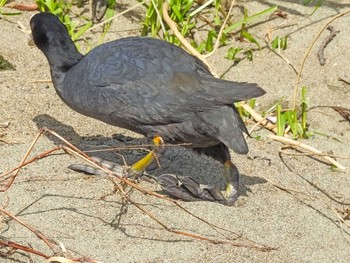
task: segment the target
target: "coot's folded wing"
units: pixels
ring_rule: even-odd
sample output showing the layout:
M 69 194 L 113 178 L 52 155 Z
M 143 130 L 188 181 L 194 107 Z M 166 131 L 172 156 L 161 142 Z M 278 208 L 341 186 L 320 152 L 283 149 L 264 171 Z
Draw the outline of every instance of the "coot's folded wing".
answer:
M 203 63 L 179 48 L 155 39 L 145 38 L 127 38 L 96 47 L 93 52 L 86 55 L 83 60 L 89 70 L 87 82 L 94 91 L 99 93 L 98 97 L 104 105 L 105 114 L 116 117 L 123 116 L 138 119 L 141 123 L 153 125 L 184 121 L 192 118 L 193 114 L 228 105 L 238 101 L 245 100 L 264 94 L 264 91 L 255 84 L 245 83 L 237 83 L 214 78 Z

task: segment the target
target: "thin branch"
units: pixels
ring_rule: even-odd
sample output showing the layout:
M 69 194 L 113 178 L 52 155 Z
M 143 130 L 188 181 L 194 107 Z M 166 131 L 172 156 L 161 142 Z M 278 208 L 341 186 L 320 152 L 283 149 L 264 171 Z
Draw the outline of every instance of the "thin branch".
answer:
M 288 59 L 278 52 L 272 48 L 271 47 L 269 43 L 266 39 L 266 37 L 264 40 L 266 44 L 266 45 L 270 51 L 271 51 L 281 58 L 292 68 L 296 75 L 298 75 L 299 74 L 297 70 L 294 66 Z
M 325 29 L 334 21 L 340 18 L 341 17 L 346 15 L 350 13 L 350 9 L 346 11 L 341 13 L 335 16 L 326 23 L 323 27 L 318 33 L 307 50 L 302 60 L 302 62 L 298 71 L 299 73 L 296 78 L 294 90 L 294 95 L 292 108 L 295 109 L 296 105 L 296 102 L 298 94 L 299 87 L 301 76 L 306 60 L 315 44 Z
M 111 180 L 118 191 L 122 196 L 124 198 L 134 205 L 144 213 L 145 213 L 159 224 L 166 230 L 173 233 L 197 239 L 219 244 L 228 244 L 239 247 L 253 248 L 262 251 L 269 251 L 274 249 L 274 248 L 257 243 L 246 238 L 242 238 L 254 244 L 246 244 L 234 242 L 228 238 L 225 240 L 213 239 L 191 233 L 178 230 L 174 230 L 168 227 L 158 219 L 150 212 L 131 199 L 124 190 L 123 185 L 128 185 L 144 194 L 151 195 L 172 203 L 185 212 L 211 227 L 213 230 L 222 235 L 217 229 L 225 230 L 195 215 L 180 205 L 177 201 L 165 196 L 148 190 L 124 177 L 124 174 L 119 175 L 105 167 L 101 166 L 83 152 L 55 132 L 44 127 L 40 132 L 40 136 L 47 132 L 55 136 L 64 142 L 67 146 L 63 145 L 54 148 L 38 155 L 28 161 L 27 162 L 25 157 L 22 161 L 20 166 L 11 171 L 18 171 L 24 166 L 35 161 L 35 160 L 46 157 L 53 152 L 61 149 L 68 153 L 75 155 L 83 159 L 95 167 L 105 172 L 107 177 Z M 5 211 L 6 214 L 25 226 L 39 237 L 48 243 L 48 241 L 41 233 L 20 221 L 9 213 Z M 32 144 L 30 148 L 32 150 L 34 145 L 38 140 L 38 135 Z M 30 151 L 28 150 L 25 156 L 29 155 Z
M 40 239 L 53 251 L 52 241 L 51 243 L 48 238 L 44 236 L 41 232 L 37 230 L 33 227 L 29 225 L 15 216 L 9 212 L 5 210 L 0 207 L 0 212 L 6 215 L 14 220 L 29 230 L 33 233 Z
M 319 61 L 321 66 L 325 65 L 324 50 L 327 46 L 340 31 L 336 31 L 333 26 L 329 26 L 326 28 L 330 31 L 330 35 L 327 36 L 323 41 L 320 47 L 318 54 Z
M 169 17 L 168 11 L 169 5 L 167 1 L 164 1 L 163 6 L 163 18 L 175 35 L 187 50 L 189 52 L 193 55 L 197 57 L 204 62 L 210 71 L 213 72 L 213 70 L 209 63 L 207 61 L 204 56 L 203 56 L 193 47 L 190 44 L 183 36 L 179 31 L 177 28 L 177 24 Z
M 230 16 L 232 12 L 233 7 L 235 3 L 235 0 L 232 0 L 231 3 L 229 10 L 225 19 L 221 27 L 217 38 L 213 49 L 212 52 L 209 53 L 203 56 L 206 58 L 207 58 L 212 55 L 217 51 L 220 41 L 220 39 L 223 33 L 225 27 Z
M 284 137 L 273 135 L 269 135 L 269 139 L 270 138 L 276 141 L 282 142 L 282 143 L 294 146 L 299 147 L 311 152 L 318 154 L 323 154 L 322 152 L 310 146 L 300 142 Z M 330 164 L 333 165 L 342 170 L 346 170 L 346 167 L 345 167 L 336 161 L 332 158 L 328 156 L 322 156 L 325 161 Z
M 48 259 L 51 257 L 38 251 L 30 247 L 26 246 L 10 241 L 2 240 L 0 238 L 0 246 L 2 247 L 6 247 L 11 248 L 16 250 L 20 250 L 43 257 L 43 258 Z
M 259 114 L 247 104 L 245 103 L 240 103 L 241 107 L 249 113 L 257 122 L 261 123 L 262 126 L 267 129 L 271 131 L 276 134 L 277 133 L 277 129 L 275 125 L 269 122 Z
M 350 159 L 350 157 L 348 156 L 341 156 L 332 154 L 320 153 L 322 154 L 313 153 L 309 153 L 303 152 L 295 153 L 287 152 L 283 150 L 278 151 L 286 155 L 297 156 L 309 156 L 321 157 L 328 156 L 333 158 L 344 159 Z M 290 146 L 286 146 L 289 147 L 295 148 L 296 147 Z
M 130 12 L 132 10 L 137 8 L 138 7 L 142 6 L 145 2 L 146 1 L 143 1 L 117 14 L 112 17 L 107 19 L 102 22 L 95 25 L 86 30 L 85 33 L 95 29 L 113 20 L 114 20 L 119 17 L 125 14 L 126 13 Z

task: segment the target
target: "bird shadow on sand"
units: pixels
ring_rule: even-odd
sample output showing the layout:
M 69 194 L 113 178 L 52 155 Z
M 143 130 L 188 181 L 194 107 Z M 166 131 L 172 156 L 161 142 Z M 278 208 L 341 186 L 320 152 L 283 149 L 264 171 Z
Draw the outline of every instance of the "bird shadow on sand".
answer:
M 201 156 L 186 148 L 181 146 L 177 147 L 168 147 L 165 152 L 159 159 L 160 167 L 154 164 L 147 170 L 154 175 L 159 175 L 169 173 L 175 174 L 178 176 L 190 176 L 202 184 L 216 185 L 224 189 L 223 168 L 221 164 L 206 156 Z M 121 148 L 127 146 L 132 146 L 149 145 L 152 143 L 146 138 L 134 138 L 120 134 L 115 134 L 110 137 L 98 136 L 81 136 L 70 126 L 65 124 L 46 114 L 40 114 L 33 118 L 33 120 L 39 129 L 46 127 L 53 130 L 70 142 L 83 151 L 91 151 L 112 148 Z M 115 153 L 121 154 L 129 165 L 137 161 L 145 155 L 147 151 L 139 149 L 129 149 L 125 150 L 121 150 L 109 151 L 108 150 L 89 153 L 90 156 L 95 156 L 105 160 L 122 164 L 124 160 Z M 254 176 L 240 174 L 241 185 L 240 196 L 247 196 L 247 192 L 251 192 L 250 187 L 251 185 L 267 183 L 264 179 Z M 52 141 L 55 145 L 62 145 L 63 141 L 52 135 L 46 134 L 47 138 Z
M 133 234 L 134 229 L 143 229 L 147 231 L 162 231 L 163 227 L 150 225 L 146 222 L 142 223 L 138 222 L 132 222 L 128 219 L 127 214 L 130 204 L 114 200 L 108 200 L 101 198 L 83 197 L 60 194 L 43 194 L 24 206 L 16 215 L 29 217 L 32 216 L 41 216 L 46 213 L 70 216 L 77 218 L 79 217 L 89 219 L 111 227 L 111 229 L 120 231 L 127 237 L 138 239 L 160 242 L 190 242 L 192 241 L 173 238 L 142 236 Z M 59 232 L 58 234 L 60 239 L 68 238 L 70 239 L 75 238 L 69 233 Z M 138 204 L 149 207 L 155 207 L 159 205 L 150 204 L 146 202 Z M 106 210 L 115 212 L 114 216 L 105 216 L 109 213 Z M 42 205 L 46 203 L 51 203 L 50 207 L 43 208 Z M 87 209 L 87 207 L 94 207 L 100 209 Z M 6 225 L 4 231 L 8 230 L 10 226 Z M 74 207 L 70 205 L 73 201 Z

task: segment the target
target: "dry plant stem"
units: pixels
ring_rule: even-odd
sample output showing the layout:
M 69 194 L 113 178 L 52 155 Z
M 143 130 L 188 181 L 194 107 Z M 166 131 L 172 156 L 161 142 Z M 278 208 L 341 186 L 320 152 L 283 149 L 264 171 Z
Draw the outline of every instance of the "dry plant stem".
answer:
M 94 20 L 93 9 L 93 0 L 89 0 L 88 3 L 89 1 L 89 12 L 90 20 L 93 21 Z
M 175 35 L 180 41 L 187 50 L 192 54 L 204 62 L 211 72 L 213 72 L 213 71 L 210 65 L 206 60 L 204 56 L 203 56 L 194 48 L 193 48 L 177 29 L 177 24 L 173 21 L 171 19 L 168 14 L 168 8 L 169 6 L 167 1 L 164 1 L 163 6 L 163 18 Z
M 110 18 L 103 21 L 104 22 L 99 23 L 94 26 L 93 26 L 85 31 L 86 32 L 88 32 L 97 28 L 98 27 L 99 27 L 113 20 L 114 20 L 120 16 L 121 16 L 130 11 L 138 7 L 142 6 L 145 2 L 146 1 L 143 1 L 125 10 Z
M 78 156 L 94 166 L 104 171 L 112 181 L 124 198 L 134 205 L 140 210 L 160 225 L 166 230 L 173 233 L 193 238 L 194 239 L 202 240 L 218 244 L 228 244 L 239 247 L 253 248 L 260 251 L 269 251 L 274 249 L 274 248 L 262 245 L 246 239 L 248 241 L 255 243 L 253 245 L 237 243 L 230 240 L 217 240 L 186 232 L 172 229 L 168 227 L 158 219 L 154 215 L 131 199 L 124 190 L 122 186 L 119 182 L 122 182 L 132 187 L 145 194 L 147 194 L 161 198 L 174 204 L 187 213 L 208 225 L 217 232 L 221 234 L 217 229 L 221 229 L 190 212 L 175 201 L 165 196 L 147 190 L 125 178 L 116 175 L 111 171 L 97 164 L 88 156 L 55 132 L 47 128 L 43 128 L 35 139 L 25 156 L 27 157 L 40 136 L 45 132 L 48 132 L 63 141 L 68 147 L 63 145 L 52 149 L 35 157 L 30 160 L 25 162 L 26 158 L 24 158 L 19 167 L 12 170 L 17 172 L 22 167 L 39 159 L 47 156 L 53 152 L 63 149 L 66 152 Z M 40 238 L 51 248 L 49 241 L 40 233 L 36 230 L 25 224 L 23 224 L 25 226 Z M 22 224 L 13 216 L 5 211 L 6 214 Z
M 344 224 L 348 227 L 350 227 L 350 226 L 338 212 L 329 204 L 324 201 L 321 200 L 316 196 L 308 194 L 292 189 L 286 188 L 275 183 L 263 176 L 262 177 L 271 184 L 278 189 L 288 193 L 296 197 L 296 194 L 300 194 L 311 199 L 312 200 L 318 199 L 322 203 L 329 209 L 331 209 L 335 214 L 339 220 L 340 225 L 339 226 L 342 230 L 345 234 L 346 233 L 343 227 L 342 228 L 342 224 Z M 350 243 L 350 240 L 346 237 L 348 236 L 344 236 L 349 243 Z M 327 197 L 332 198 L 330 199 L 334 200 L 333 198 L 327 195 Z
M 347 109 L 347 108 L 332 106 L 334 107 L 330 107 L 334 110 L 340 114 L 346 121 L 350 122 L 350 109 Z
M 0 246 L 3 247 L 7 247 L 12 249 L 25 251 L 25 252 L 37 255 L 42 257 L 49 260 L 50 256 L 44 254 L 30 247 L 21 245 L 20 244 L 9 241 L 3 240 L 0 239 Z
M 278 184 L 274 182 L 262 175 L 259 175 L 263 178 L 273 186 L 276 187 L 276 188 L 293 195 L 297 194 L 301 194 L 309 197 L 315 198 L 315 197 L 310 195 L 297 190 L 292 189 L 288 188 L 285 187 Z
M 116 177 L 114 173 L 110 170 L 106 168 L 101 166 L 88 156 L 87 157 L 83 156 L 81 151 L 78 149 L 76 151 L 64 146 L 62 146 L 63 149 L 73 155 L 75 155 L 83 159 L 87 162 L 95 167 L 104 171 L 112 181 L 116 185 L 115 179 L 117 178 L 119 182 L 120 181 L 128 185 L 144 194 L 151 195 L 155 197 L 159 198 L 172 203 L 185 212 L 202 222 L 209 226 L 218 233 L 222 235 L 217 229 L 225 230 L 209 222 L 192 213 L 188 210 L 182 206 L 176 201 L 168 197 L 146 189 L 142 187 L 138 184 L 131 181 L 121 176 Z M 69 147 L 74 146 L 64 139 L 65 138 L 60 137 L 61 140 L 66 143 Z M 230 232 L 231 234 L 235 234 L 237 237 L 241 236 L 231 231 Z M 123 192 L 123 189 L 118 188 L 121 186 L 117 185 L 116 186 L 119 190 Z M 58 134 L 54 133 L 55 137 Z M 50 133 L 53 131 L 49 131 Z
M 297 141 L 287 138 L 274 135 L 269 135 L 269 139 L 270 138 L 276 141 L 277 141 L 294 146 L 299 147 L 314 153 L 319 154 L 323 154 L 322 152 L 312 147 Z M 346 170 L 346 167 L 345 167 L 330 157 L 328 156 L 321 156 L 325 159 L 324 160 L 342 170 Z
M 223 33 L 224 29 L 224 28 L 226 25 L 230 15 L 231 15 L 232 10 L 235 3 L 235 0 L 232 0 L 231 3 L 229 10 L 223 23 L 221 27 L 217 38 L 214 46 L 213 51 L 203 56 L 206 58 L 207 58 L 212 55 L 217 51 L 220 41 L 220 39 Z
M 8 8 L 9 8 L 21 11 L 34 11 L 38 10 L 38 5 L 35 3 L 11 3 L 5 6 Z
M 297 156 L 312 156 L 321 157 L 328 156 L 333 158 L 342 159 L 350 159 L 350 157 L 348 156 L 342 156 L 331 154 L 327 154 L 323 153 L 319 154 L 315 153 L 304 153 L 306 152 L 294 153 L 293 151 L 293 153 L 282 150 L 278 151 L 286 155 Z M 290 147 L 293 148 L 295 147 Z
M 53 152 L 63 149 L 59 146 L 51 149 L 30 159 L 24 162 L 20 165 L 13 169 L 0 175 L 0 178 L 7 180 L 6 176 L 7 176 L 13 173 L 14 171 L 17 176 L 18 172 L 17 171 L 21 169 L 23 167 L 39 159 L 43 158 L 47 156 Z M 6 184 L 4 189 L 0 189 L 0 192 L 5 192 L 12 184 L 15 178 L 13 178 L 12 177 L 14 177 L 14 174 L 10 176 L 11 180 L 7 185 Z
M 341 77 L 339 77 L 338 80 L 343 82 L 349 85 L 350 85 L 350 81 L 347 80 Z
M 155 197 L 159 198 L 172 203 L 182 210 L 186 213 L 200 221 L 206 224 L 210 227 L 215 231 L 221 235 L 224 236 L 218 229 L 228 231 L 207 221 L 194 214 L 187 209 L 182 206 L 176 201 L 168 197 L 146 189 L 141 187 L 141 186 L 126 179 L 122 178 L 120 179 L 123 180 L 127 180 L 127 184 L 137 190 L 146 195 L 151 195 Z M 234 231 L 229 231 L 231 233 L 229 234 L 234 234 L 237 238 L 242 236 L 238 234 L 233 232 Z M 248 240 L 252 242 L 254 241 Z
M 266 41 L 266 37 L 264 40 L 265 40 L 266 45 L 268 48 L 268 49 L 281 58 L 292 68 L 296 75 L 298 75 L 299 74 L 297 70 L 291 62 L 281 54 L 277 52 L 272 48 L 271 47 L 267 40 Z
M 326 61 L 325 57 L 324 56 L 324 50 L 327 46 L 333 39 L 336 35 L 336 34 L 340 32 L 341 31 L 336 31 L 333 26 L 328 26 L 327 29 L 330 30 L 330 35 L 325 38 L 320 47 L 318 54 L 319 62 L 321 66 L 324 66 Z
M 172 229 L 168 227 L 157 218 L 153 214 L 131 199 L 125 192 L 123 188 L 119 183 L 120 181 L 130 186 L 144 194 L 146 194 L 154 196 L 170 202 L 174 204 L 182 210 L 192 216 L 208 225 L 217 232 L 221 234 L 217 229 L 221 229 L 214 225 L 195 215 L 186 209 L 177 202 L 165 196 L 148 190 L 143 188 L 137 184 L 132 182 L 126 178 L 113 176 L 113 172 L 91 161 L 88 157 L 87 160 L 84 156 L 80 156 L 80 151 L 77 152 L 73 151 L 69 148 L 62 146 L 66 151 L 72 154 L 79 156 L 91 164 L 107 173 L 109 177 L 113 182 L 115 186 L 126 200 L 132 204 L 140 210 L 165 229 L 166 231 L 185 236 L 190 237 L 194 239 L 202 240 L 217 244 L 229 244 L 238 247 L 254 248 L 260 251 L 270 251 L 274 248 L 266 246 L 258 244 L 259 245 L 250 245 L 246 244 L 238 243 L 228 240 L 220 240 L 207 238 L 202 236 L 187 232 Z M 119 179 L 117 183 L 115 179 Z M 65 141 L 66 144 L 70 142 Z M 245 239 L 251 242 L 249 239 Z
M 294 146 L 300 147 L 316 154 L 318 154 L 323 155 L 324 153 L 312 147 L 294 140 L 274 135 L 269 135 L 270 138 L 274 140 Z M 252 110 L 250 106 L 244 103 L 241 103 L 241 105 L 257 122 L 261 122 L 264 127 L 269 130 L 277 134 L 277 130 L 275 126 L 267 122 L 264 118 L 254 111 Z M 322 156 L 327 162 L 333 165 L 342 170 L 344 170 L 347 168 L 342 165 L 327 155 L 328 156 Z
M 44 243 L 54 252 L 53 247 L 51 243 L 42 233 L 24 222 L 15 216 L 13 215 L 9 212 L 5 210 L 0 207 L 0 212 L 6 215 L 14 220 L 29 230 L 36 235 L 39 239 L 43 240 Z
M 99 261 L 86 257 L 78 258 L 74 258 L 56 257 L 51 257 L 47 259 L 48 262 L 57 263 L 91 263 L 103 263 Z
M 131 181 L 126 178 L 120 176 L 116 177 L 112 171 L 93 162 L 90 158 L 86 158 L 80 155 L 80 151 L 78 152 L 72 150 L 72 149 L 62 146 L 64 150 L 65 150 L 71 154 L 78 156 L 97 168 L 103 170 L 108 176 L 112 181 L 116 187 L 123 195 L 128 201 L 134 205 L 144 213 L 148 215 L 148 216 L 159 224 L 168 231 L 175 233 L 174 231 L 167 227 L 152 214 L 129 198 L 122 187 L 115 180 L 117 179 L 119 183 L 120 181 L 128 185 L 142 193 L 156 197 L 172 203 L 182 210 L 195 218 L 211 227 L 215 231 L 220 234 L 224 236 L 218 229 L 224 230 L 222 228 L 211 223 L 197 216 L 182 206 L 174 200 L 166 196 L 150 191 Z M 201 238 L 196 238 L 196 235 L 189 233 L 183 232 L 185 236 L 188 236 L 197 239 L 206 240 L 212 242 L 208 239 L 204 237 L 198 236 Z M 225 241 L 215 240 L 221 244 L 233 242 L 231 241 Z M 232 235 L 232 233 L 238 237 L 241 236 L 231 231 L 230 231 Z M 251 242 L 253 241 L 246 239 Z M 263 248 L 264 246 L 259 245 Z M 269 249 L 271 248 L 265 247 Z
M 129 198 L 129 197 L 122 189 L 123 193 L 123 196 L 131 203 L 157 223 L 167 231 L 176 234 L 204 241 L 210 242 L 216 244 L 227 244 L 238 247 L 253 248 L 260 251 L 270 251 L 274 249 L 271 247 L 260 245 L 252 245 L 233 242 L 229 240 L 219 240 L 205 237 L 184 231 L 176 230 L 170 228 L 158 219 L 151 213 L 140 205 Z
M 157 17 L 158 19 L 163 32 L 165 33 L 166 31 L 162 18 L 162 17 L 154 0 L 151 0 L 151 4 L 152 4 L 155 11 L 157 15 Z
M 251 108 L 248 104 L 244 103 L 240 103 L 241 107 L 249 113 L 257 122 L 261 123 L 262 126 L 271 131 L 275 133 L 275 134 L 277 133 L 277 129 L 275 125 L 269 122 L 265 119 L 259 114 Z
M 301 76 L 306 60 L 310 53 L 316 42 L 319 38 L 323 32 L 328 26 L 330 24 L 341 17 L 346 15 L 350 13 L 350 9 L 346 11 L 341 13 L 335 16 L 327 22 L 324 26 L 318 33 L 309 47 L 306 52 L 302 60 L 302 62 L 300 66 L 300 69 L 298 70 L 299 74 L 297 75 L 295 84 L 294 91 L 293 103 L 292 108 L 295 109 L 296 105 L 296 99 L 297 101 L 299 87 Z
M 173 147 L 186 146 L 190 146 L 193 144 L 189 143 L 180 143 L 178 144 L 166 144 L 162 145 L 146 144 L 138 145 L 140 144 L 134 145 L 128 145 L 121 147 L 117 147 L 101 148 L 97 150 L 87 150 L 83 152 L 86 153 L 91 153 L 102 152 L 115 151 L 117 150 L 120 151 L 133 149 L 131 150 L 141 150 L 149 152 L 152 151 L 144 147 L 151 147 L 155 148 L 164 147 Z
M 27 151 L 20 164 L 18 169 L 15 172 L 13 176 L 11 176 L 11 178 L 7 185 L 5 185 L 5 191 L 10 187 L 18 174 L 21 168 L 21 167 L 24 163 L 32 149 L 44 131 L 41 131 L 36 137 Z M 0 178 L 6 175 L 8 173 L 6 173 L 2 175 L 1 174 Z

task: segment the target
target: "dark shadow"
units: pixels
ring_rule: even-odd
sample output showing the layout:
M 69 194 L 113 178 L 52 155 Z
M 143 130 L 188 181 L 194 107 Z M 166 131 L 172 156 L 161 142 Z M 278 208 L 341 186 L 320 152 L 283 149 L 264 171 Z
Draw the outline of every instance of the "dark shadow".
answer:
M 282 154 L 280 152 L 279 157 L 280 159 L 285 166 L 288 170 L 302 179 L 320 192 L 328 198 L 338 204 L 343 205 L 350 205 L 350 203 L 345 202 L 337 199 L 335 198 L 325 190 L 321 188 L 301 174 L 294 170 L 290 167 Z M 312 156 L 307 156 L 310 158 L 316 161 L 318 161 L 326 165 L 328 165 L 328 164 L 323 162 L 316 158 Z
M 165 228 L 152 226 L 145 224 L 134 223 L 130 223 L 130 221 L 124 220 L 122 221 L 124 215 L 126 215 L 128 208 L 131 204 L 126 202 L 110 201 L 105 200 L 100 198 L 90 198 L 71 196 L 55 194 L 44 194 L 39 198 L 33 201 L 16 214 L 15 216 L 24 216 L 49 213 L 53 211 L 64 211 L 67 213 L 71 213 L 98 220 L 103 224 L 111 226 L 114 229 L 122 232 L 125 236 L 138 239 L 145 240 L 161 242 L 193 242 L 192 240 L 172 239 L 153 238 L 145 236 L 146 237 L 142 237 L 135 235 L 133 235 L 128 232 L 128 228 L 134 227 L 139 229 L 144 228 L 150 231 L 160 230 L 162 231 L 166 231 Z M 90 214 L 79 210 L 79 206 L 73 207 L 75 208 L 59 205 L 63 203 L 60 198 L 67 199 L 84 200 L 84 209 L 93 205 L 89 203 L 97 201 L 104 205 L 110 205 L 110 209 L 116 210 L 115 217 L 110 221 L 106 221 L 94 208 Z M 50 209 L 46 209 L 42 210 L 35 209 L 35 212 L 25 212 L 30 208 L 35 207 L 35 205 L 44 202 L 43 200 L 49 198 L 54 198 L 58 200 L 54 203 L 58 205 Z M 151 204 L 136 202 L 145 208 L 150 207 L 155 208 L 164 204 L 160 203 L 156 204 Z M 4 221 L 9 222 L 13 220 L 10 218 Z M 67 236 L 61 236 L 60 238 L 67 238 Z M 7 231 L 2 231 L 3 233 Z
M 296 171 L 291 167 L 290 166 L 283 156 L 283 155 L 279 154 L 279 156 L 282 162 L 289 171 L 296 175 L 316 189 L 330 200 L 338 204 L 343 206 L 347 206 L 350 205 L 350 204 L 335 198 L 325 190 L 321 188 L 301 174 Z M 310 203 L 309 203 L 296 195 L 292 195 L 299 200 L 298 201 L 314 211 L 329 221 L 333 224 L 344 234 L 345 234 L 350 237 L 350 232 L 346 230 L 347 229 L 341 227 L 342 222 L 341 224 L 336 216 L 336 220 L 325 213 L 315 206 Z M 326 209 L 329 210 L 329 207 Z
M 123 15 L 123 16 L 132 21 L 138 23 L 141 22 L 144 18 L 142 10 L 140 13 L 139 9 L 141 8 L 143 9 L 141 5 L 140 7 L 139 7 L 135 9 L 131 10 Z M 131 7 L 129 4 L 124 4 L 119 2 L 119 3 L 116 4 L 116 12 L 119 13 L 120 13 Z M 145 5 L 146 4 L 142 5 L 145 6 Z
M 157 175 L 168 173 L 175 174 L 179 176 L 187 176 L 189 175 L 202 184 L 218 185 L 224 190 L 224 180 L 222 176 L 223 168 L 221 164 L 206 156 L 199 156 L 189 149 L 182 147 L 168 147 L 163 156 L 159 158 L 161 167 L 151 167 L 151 173 Z M 103 149 L 108 149 L 136 145 L 149 145 L 151 142 L 145 138 L 134 138 L 118 134 L 111 137 L 95 136 L 82 137 L 74 131 L 72 127 L 61 122 L 46 114 L 37 115 L 33 120 L 39 129 L 46 127 L 53 130 L 65 138 L 83 151 L 89 151 Z M 90 156 L 96 156 L 105 160 L 118 163 L 123 164 L 121 158 L 117 158 L 115 152 L 121 153 L 129 165 L 137 161 L 145 155 L 146 151 L 135 149 L 118 151 L 101 151 L 94 153 L 89 153 Z M 250 191 L 249 185 L 262 184 L 267 182 L 259 177 L 242 175 L 241 173 L 240 177 L 243 184 L 240 190 L 241 195 L 246 196 Z M 55 145 L 62 145 L 62 141 L 48 133 L 47 136 Z M 156 171 L 152 169 L 157 168 Z
M 5 253 L 0 253 L 0 258 L 2 258 L 6 261 L 4 262 L 22 263 L 25 263 L 32 262 L 32 258 L 29 255 L 29 254 L 23 251 L 16 249 L 18 250 L 9 251 L 11 250 L 9 247 L 8 251 L 9 249 L 8 253 L 4 252 Z M 0 239 L 6 241 L 4 240 L 11 242 L 11 240 L 7 240 L 7 238 L 0 236 Z M 21 257 L 24 259 L 19 259 L 16 257 Z M 2 260 L 1 262 L 3 262 Z
M 302 200 L 298 200 L 302 203 L 308 207 L 313 210 L 320 215 L 329 221 L 337 227 L 341 233 L 346 234 L 349 238 L 350 236 L 350 232 L 346 230 L 348 229 L 347 228 L 343 228 L 341 227 L 341 223 L 337 222 L 339 220 L 335 220 L 327 215 L 317 208 L 306 202 Z

